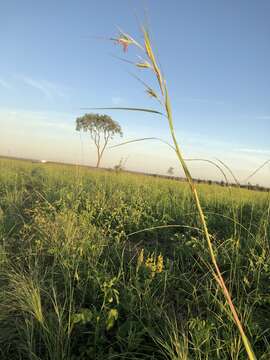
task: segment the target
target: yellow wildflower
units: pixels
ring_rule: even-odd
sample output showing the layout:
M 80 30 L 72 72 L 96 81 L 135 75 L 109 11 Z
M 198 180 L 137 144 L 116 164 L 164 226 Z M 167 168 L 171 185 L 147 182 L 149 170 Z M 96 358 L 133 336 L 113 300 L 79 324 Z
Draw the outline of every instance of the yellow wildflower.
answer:
M 157 259 L 156 270 L 157 273 L 161 273 L 163 271 L 164 265 L 163 260 L 163 256 L 160 254 Z
M 146 259 L 145 266 L 151 273 L 151 277 L 154 277 L 155 275 L 156 270 L 156 266 L 155 261 L 153 255 L 152 255 Z

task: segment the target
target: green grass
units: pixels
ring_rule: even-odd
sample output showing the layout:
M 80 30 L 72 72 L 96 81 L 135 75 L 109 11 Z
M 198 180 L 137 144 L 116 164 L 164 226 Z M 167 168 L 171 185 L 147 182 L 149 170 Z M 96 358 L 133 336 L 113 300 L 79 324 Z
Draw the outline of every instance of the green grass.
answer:
M 194 203 L 187 184 L 177 181 L 130 174 L 91 170 L 84 168 L 50 164 L 39 165 L 30 162 L 0 159 L 0 359 L 52 359 L 56 360 L 113 359 L 246 359 L 246 353 L 233 320 L 209 268 L 209 256 Z M 270 303 L 269 194 L 235 188 L 229 189 L 215 185 L 197 184 L 198 189 L 217 253 L 218 262 L 242 322 L 258 359 L 270 359 Z M 139 232 L 139 230 L 160 227 L 166 225 L 182 225 L 182 227 L 166 227 Z M 158 263 L 158 255 L 162 255 L 163 265 Z

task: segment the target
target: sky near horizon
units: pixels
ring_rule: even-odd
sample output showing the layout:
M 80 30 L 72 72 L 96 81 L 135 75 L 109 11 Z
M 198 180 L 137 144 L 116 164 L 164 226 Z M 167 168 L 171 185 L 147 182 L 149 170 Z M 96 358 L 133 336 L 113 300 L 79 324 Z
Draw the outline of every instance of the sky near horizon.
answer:
M 75 131 L 75 119 L 85 113 L 84 107 L 114 106 L 159 108 L 157 104 L 145 94 L 143 87 L 129 74 L 136 71 L 129 64 L 121 62 L 112 55 L 134 59 L 134 48 L 124 54 L 119 47 L 105 39 L 117 35 L 117 26 L 141 41 L 138 19 L 144 21 L 146 14 L 155 47 L 170 91 L 177 135 L 186 158 L 221 159 L 231 168 L 240 180 L 245 179 L 252 171 L 270 158 L 270 69 L 269 65 L 270 49 L 270 2 L 266 0 L 257 1 L 247 0 L 204 0 L 160 0 L 116 1 L 94 0 L 45 0 L 10 0 L 0 2 L 0 155 L 7 155 L 95 165 L 95 150 L 88 137 Z M 106 151 L 102 166 L 111 167 L 124 158 L 127 169 L 165 174 L 170 166 L 175 167 L 175 175 L 183 175 L 172 151 L 165 145 L 156 141 L 131 144 Z M 142 137 L 160 137 L 166 140 L 170 139 L 167 125 L 164 119 L 148 114 L 113 111 L 106 111 L 123 127 L 124 139 L 115 139 L 114 143 Z M 213 167 L 203 162 L 191 162 L 190 166 L 194 177 L 222 180 L 222 175 Z M 266 165 L 251 181 L 270 187 L 270 166 Z M 139 71 L 138 76 L 143 78 L 145 73 Z

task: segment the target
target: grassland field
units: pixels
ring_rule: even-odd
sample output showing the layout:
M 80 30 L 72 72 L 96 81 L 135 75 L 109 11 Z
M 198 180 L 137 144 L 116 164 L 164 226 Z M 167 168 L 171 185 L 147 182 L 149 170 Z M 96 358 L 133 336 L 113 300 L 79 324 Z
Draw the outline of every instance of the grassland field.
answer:
M 119 172 L 96 170 L 73 166 L 35 163 L 0 158 L 0 360 L 26 360 L 158 359 L 183 360 L 247 359 L 246 354 L 239 335 L 223 297 L 211 273 L 208 251 L 188 186 L 185 182 Z M 215 185 L 198 184 L 197 188 L 206 214 L 219 264 L 245 329 L 258 359 L 270 360 L 270 252 L 269 239 L 270 193 Z

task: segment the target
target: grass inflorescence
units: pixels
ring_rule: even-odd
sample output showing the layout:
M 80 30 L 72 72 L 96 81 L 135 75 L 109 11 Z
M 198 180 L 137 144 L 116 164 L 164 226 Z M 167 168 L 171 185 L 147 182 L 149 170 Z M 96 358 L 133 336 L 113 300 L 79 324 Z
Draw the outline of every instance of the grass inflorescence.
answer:
M 248 357 L 251 360 L 257 360 L 245 330 L 237 310 L 233 302 L 232 297 L 221 270 L 217 260 L 217 255 L 214 246 L 214 237 L 210 234 L 205 212 L 202 206 L 201 200 L 197 190 L 197 187 L 193 179 L 176 136 L 174 125 L 173 115 L 169 93 L 166 81 L 159 65 L 153 48 L 148 29 L 144 26 L 141 28 L 143 37 L 143 45 L 136 41 L 129 35 L 120 31 L 119 37 L 115 40 L 119 45 L 123 46 L 125 53 L 129 46 L 135 46 L 142 54 L 140 63 L 135 63 L 136 67 L 145 70 L 150 70 L 152 74 L 156 79 L 158 85 L 156 90 L 150 87 L 141 80 L 140 81 L 145 86 L 147 94 L 159 102 L 162 109 L 161 113 L 151 109 L 140 109 L 140 111 L 150 112 L 164 115 L 167 119 L 168 125 L 170 132 L 173 148 L 186 177 L 190 189 L 200 222 L 210 257 L 209 261 L 207 264 L 210 269 L 215 280 L 224 295 L 226 303 L 230 309 L 230 313 L 238 329 Z M 218 160 L 231 174 L 237 181 L 230 169 L 222 161 Z M 127 108 L 123 108 L 123 110 L 132 110 Z M 139 109 L 134 108 L 135 111 Z

